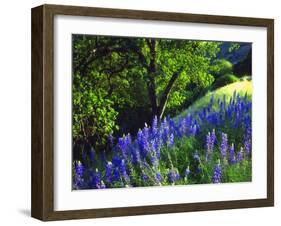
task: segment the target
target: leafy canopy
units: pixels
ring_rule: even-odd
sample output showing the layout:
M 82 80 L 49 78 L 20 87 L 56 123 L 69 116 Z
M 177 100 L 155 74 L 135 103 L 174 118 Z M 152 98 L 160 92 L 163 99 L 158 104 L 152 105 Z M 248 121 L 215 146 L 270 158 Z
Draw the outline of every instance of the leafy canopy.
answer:
M 119 134 L 131 132 L 135 134 L 137 128 L 142 128 L 145 122 L 150 123 L 153 116 L 156 115 L 160 118 L 169 114 L 174 115 L 183 110 L 189 102 L 205 88 L 213 84 L 214 78 L 210 73 L 211 62 L 219 50 L 220 42 L 180 40 L 142 38 L 130 38 L 99 36 L 73 35 L 73 141 L 87 140 L 96 148 L 106 144 L 106 140 L 112 132 Z

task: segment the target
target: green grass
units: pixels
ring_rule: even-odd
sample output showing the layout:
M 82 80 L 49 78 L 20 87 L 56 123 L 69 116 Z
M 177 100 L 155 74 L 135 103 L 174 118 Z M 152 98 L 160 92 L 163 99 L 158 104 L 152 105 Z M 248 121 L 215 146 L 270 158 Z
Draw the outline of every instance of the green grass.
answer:
M 240 96 L 244 96 L 246 92 L 249 98 L 251 98 L 252 94 L 252 81 L 245 80 L 237 82 L 236 82 L 217 89 L 213 91 L 209 92 L 204 96 L 196 101 L 195 102 L 195 103 L 186 110 L 184 111 L 179 115 L 176 117 L 184 116 L 189 113 L 199 110 L 204 107 L 207 106 L 210 101 L 213 95 L 215 100 L 219 99 L 223 100 L 225 94 L 227 104 L 235 91 L 236 90 L 237 95 L 239 92 Z M 215 107 L 219 107 L 217 106 L 215 105 Z

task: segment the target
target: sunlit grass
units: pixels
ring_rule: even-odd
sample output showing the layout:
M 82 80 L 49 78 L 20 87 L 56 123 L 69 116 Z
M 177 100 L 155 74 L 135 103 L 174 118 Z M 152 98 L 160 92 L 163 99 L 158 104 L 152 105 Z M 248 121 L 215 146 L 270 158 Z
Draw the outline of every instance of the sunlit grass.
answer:
M 234 92 L 236 89 L 236 93 L 240 95 L 241 97 L 245 95 L 247 93 L 248 98 L 251 98 L 252 94 L 252 81 L 244 80 L 242 81 L 236 82 L 223 87 L 215 90 L 208 93 L 198 100 L 191 106 L 186 110 L 179 115 L 180 116 L 184 116 L 189 113 L 192 113 L 193 111 L 197 111 L 207 106 L 210 101 L 211 97 L 213 96 L 215 100 L 219 100 L 217 99 L 223 100 L 224 95 L 226 99 L 226 103 L 228 103 Z M 213 108 L 218 109 L 218 107 L 217 103 L 214 103 Z

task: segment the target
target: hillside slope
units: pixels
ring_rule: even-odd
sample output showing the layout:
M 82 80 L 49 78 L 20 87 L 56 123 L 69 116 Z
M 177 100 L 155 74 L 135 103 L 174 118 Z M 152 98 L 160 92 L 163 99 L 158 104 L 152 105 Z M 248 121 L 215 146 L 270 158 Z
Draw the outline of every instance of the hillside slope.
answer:
M 195 103 L 177 117 L 182 116 L 183 116 L 189 113 L 191 113 L 200 109 L 208 105 L 209 102 L 213 95 L 215 101 L 219 100 L 218 99 L 222 100 L 225 94 L 226 102 L 228 103 L 230 99 L 233 95 L 234 91 L 241 96 L 244 96 L 247 92 L 247 96 L 250 98 L 252 95 L 252 81 L 245 80 L 243 81 L 236 82 L 207 93 L 206 95 L 194 102 Z M 219 107 L 216 104 L 214 106 Z

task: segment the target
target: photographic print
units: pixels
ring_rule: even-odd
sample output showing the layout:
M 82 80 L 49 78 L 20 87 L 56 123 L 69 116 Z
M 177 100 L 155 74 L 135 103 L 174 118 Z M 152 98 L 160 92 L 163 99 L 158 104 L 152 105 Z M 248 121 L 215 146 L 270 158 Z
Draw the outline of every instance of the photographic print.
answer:
M 150 11 L 55 5 L 45 4 L 32 9 L 32 49 L 32 110 L 31 213 L 32 217 L 45 221 L 171 213 L 274 206 L 274 19 Z
M 150 186 L 163 186 L 243 182 L 250 182 L 252 177 L 251 147 L 252 111 L 252 43 L 236 42 L 126 37 L 103 36 L 72 34 L 72 72 L 73 76 L 72 91 L 72 190 L 145 187 Z

